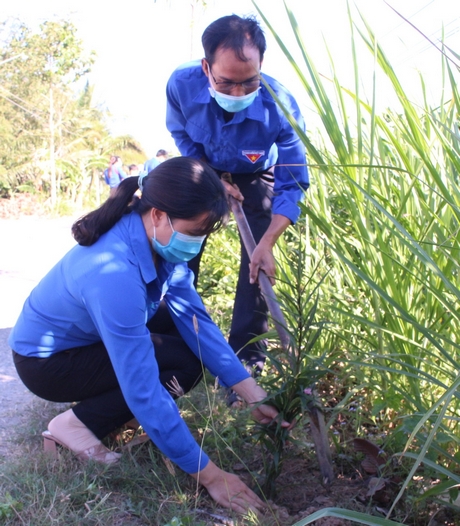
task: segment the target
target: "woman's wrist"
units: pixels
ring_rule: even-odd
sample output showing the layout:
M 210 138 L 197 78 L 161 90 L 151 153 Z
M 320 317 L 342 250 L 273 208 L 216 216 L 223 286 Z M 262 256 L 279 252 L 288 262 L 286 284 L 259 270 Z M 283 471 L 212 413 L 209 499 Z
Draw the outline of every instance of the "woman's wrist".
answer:
M 199 472 L 193 473 L 190 475 L 202 485 L 206 487 L 210 484 L 214 482 L 219 475 L 221 470 L 210 460 L 209 460 L 208 464 L 201 470 Z
M 252 377 L 249 377 L 236 384 L 232 386 L 232 390 L 234 390 L 244 401 L 250 405 L 253 405 L 258 403 L 267 397 L 267 394 L 264 389 L 262 389 Z

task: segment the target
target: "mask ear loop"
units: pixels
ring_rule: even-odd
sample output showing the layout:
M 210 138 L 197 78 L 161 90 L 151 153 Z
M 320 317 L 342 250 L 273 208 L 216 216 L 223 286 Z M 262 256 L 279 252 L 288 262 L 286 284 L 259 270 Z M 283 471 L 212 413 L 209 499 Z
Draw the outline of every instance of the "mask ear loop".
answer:
M 175 233 L 176 232 L 169 217 L 169 215 L 167 215 L 168 220 L 173 233 Z M 156 228 L 154 224 L 153 229 L 153 239 L 156 240 Z M 141 183 L 141 177 L 139 182 Z M 146 175 L 142 176 L 145 177 L 145 176 Z M 142 192 L 142 189 L 141 190 Z
M 169 215 L 167 215 L 168 221 L 173 232 L 174 234 L 175 230 L 170 219 Z

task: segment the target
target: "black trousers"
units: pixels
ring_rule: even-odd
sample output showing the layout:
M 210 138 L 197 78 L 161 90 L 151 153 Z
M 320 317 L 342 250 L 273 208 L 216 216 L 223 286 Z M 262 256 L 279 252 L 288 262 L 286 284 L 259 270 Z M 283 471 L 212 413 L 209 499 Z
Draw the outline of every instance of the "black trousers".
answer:
M 72 408 L 75 414 L 100 440 L 133 418 L 133 414 L 126 403 L 106 349 L 102 341 L 88 346 L 78 347 L 57 353 L 48 358 L 24 357 L 13 351 L 13 358 L 19 376 L 28 389 L 41 398 L 55 402 L 79 402 Z M 189 348 L 179 334 L 166 310 L 166 306 L 162 304 L 158 312 L 148 325 L 155 348 L 155 354 L 159 366 L 161 383 L 169 391 L 167 384 L 175 377 L 182 388 L 186 393 L 200 381 L 202 374 L 202 364 Z
M 241 254 L 241 260 L 235 296 L 229 340 L 229 344 L 238 355 L 241 361 L 251 364 L 258 362 L 264 362 L 265 358 L 263 351 L 265 347 L 263 341 L 244 347 L 253 337 L 267 332 L 268 328 L 267 306 L 258 284 L 249 284 L 249 257 L 240 236 Z M 256 174 L 232 174 L 232 180 L 239 188 L 244 197 L 243 209 L 257 245 L 266 231 L 271 221 L 271 199 L 273 195 L 273 182 Z M 189 262 L 189 267 L 195 272 L 195 282 L 198 278 L 201 253 Z

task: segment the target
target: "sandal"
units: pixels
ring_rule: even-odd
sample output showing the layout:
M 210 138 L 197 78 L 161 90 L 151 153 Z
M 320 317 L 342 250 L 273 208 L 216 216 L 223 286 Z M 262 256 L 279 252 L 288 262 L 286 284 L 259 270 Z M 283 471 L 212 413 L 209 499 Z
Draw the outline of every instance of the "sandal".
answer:
M 100 443 L 80 452 L 76 452 L 71 450 L 80 461 L 88 461 L 92 460 L 103 464 L 110 465 L 118 462 L 122 454 L 109 450 L 104 444 Z M 55 437 L 48 431 L 44 431 L 42 435 L 44 438 L 44 451 L 56 459 L 58 456 L 57 445 L 69 449 L 67 445 Z

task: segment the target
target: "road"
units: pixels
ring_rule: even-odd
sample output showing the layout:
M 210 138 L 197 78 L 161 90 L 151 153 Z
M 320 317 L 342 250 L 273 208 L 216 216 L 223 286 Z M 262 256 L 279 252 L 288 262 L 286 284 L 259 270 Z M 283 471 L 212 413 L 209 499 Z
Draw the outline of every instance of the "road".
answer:
M 21 310 L 23 304 L 32 289 L 42 277 L 75 243 L 71 235 L 70 229 L 75 217 L 66 217 L 54 219 L 31 216 L 25 216 L 18 219 L 0 219 L 0 390 L 0 457 L 8 454 L 15 445 L 9 440 L 12 431 L 24 418 L 25 408 L 33 403 L 36 397 L 29 392 L 18 378 L 11 357 L 11 351 L 7 343 L 8 336 Z

